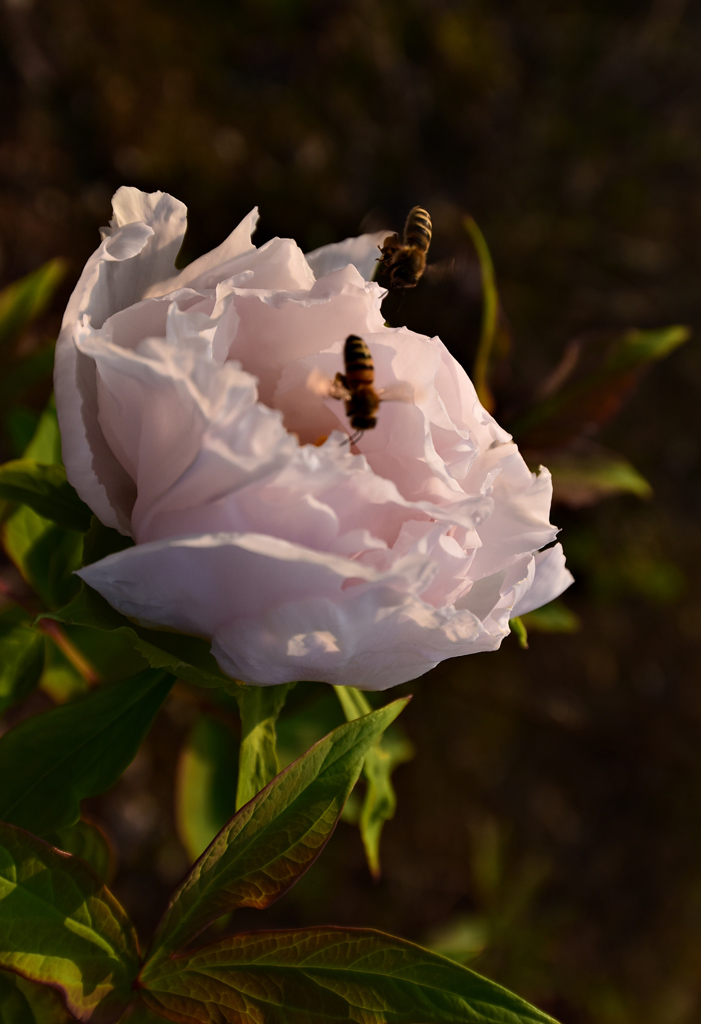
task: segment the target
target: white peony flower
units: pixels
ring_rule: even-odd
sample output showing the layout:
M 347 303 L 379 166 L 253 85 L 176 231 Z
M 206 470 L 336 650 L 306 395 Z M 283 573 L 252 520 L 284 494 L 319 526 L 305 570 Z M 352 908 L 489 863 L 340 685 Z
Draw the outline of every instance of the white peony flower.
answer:
M 71 296 L 57 347 L 55 389 L 67 477 L 103 523 L 133 537 L 135 546 L 82 569 L 79 575 L 118 610 L 137 621 L 211 638 L 213 653 L 224 672 L 249 683 L 275 684 L 304 678 L 379 690 L 412 679 L 449 657 L 497 648 L 509 630 L 508 620 L 553 599 L 572 582 L 559 544 L 541 551 L 557 534 L 549 522 L 551 479 L 546 469 L 532 475 L 510 438 L 481 406 L 469 378 L 438 339 L 386 327 L 379 307 L 384 292 L 370 280 L 381 235 L 366 235 L 304 254 L 292 240 L 276 238 L 257 249 L 250 240 L 258 215 L 251 212 L 221 246 L 176 273 L 173 264 L 186 227 L 186 208 L 171 196 L 124 187 L 114 196 L 114 217 Z M 381 403 L 377 424 L 350 450 L 344 402 L 309 389 L 310 377 L 343 371 L 343 342 L 351 332 L 364 338 L 372 352 L 378 389 L 402 386 L 415 400 Z

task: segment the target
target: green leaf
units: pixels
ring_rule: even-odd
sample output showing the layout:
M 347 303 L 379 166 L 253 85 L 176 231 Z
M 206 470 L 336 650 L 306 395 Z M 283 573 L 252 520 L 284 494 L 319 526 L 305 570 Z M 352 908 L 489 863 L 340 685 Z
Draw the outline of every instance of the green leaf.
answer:
M 0 348 L 16 339 L 25 328 L 45 310 L 52 298 L 56 288 L 65 273 L 66 265 L 62 259 L 53 259 L 36 270 L 5 288 L 0 294 Z
M 396 796 L 391 780 L 391 774 L 395 767 L 413 757 L 413 747 L 396 729 L 385 733 L 368 752 L 364 761 L 363 772 L 367 785 L 359 820 L 361 834 L 370 871 L 374 878 L 379 878 L 381 872 L 379 852 L 381 833 L 386 821 L 393 817 L 396 809 Z M 371 706 L 361 691 L 351 687 L 334 687 L 347 719 L 351 721 L 371 711 Z
M 627 459 L 615 452 L 590 442 L 585 446 L 548 453 L 545 458 L 553 480 L 553 500 L 575 508 L 585 507 L 610 496 L 628 493 L 647 500 L 652 496 L 652 487 Z
M 44 837 L 46 841 L 60 850 L 80 858 L 90 866 L 101 881 L 107 882 L 112 870 L 113 855 L 109 844 L 102 830 L 94 824 L 84 820 L 80 820 L 73 825 L 59 830 Z
M 60 430 L 59 430 L 54 397 L 52 395 L 41 415 L 35 431 L 29 444 L 23 453 L 23 458 L 30 459 L 45 465 L 53 465 L 62 463 Z
M 522 616 L 523 623 L 529 630 L 547 633 L 575 633 L 581 628 L 581 622 L 578 616 L 559 600 L 555 600 L 537 609 Z
M 644 330 L 632 329 L 626 332 L 605 361 L 604 368 L 607 372 L 623 372 L 664 358 L 691 337 L 691 330 L 686 325 L 674 325 L 661 328 Z
M 284 684 L 266 687 L 237 683 L 230 690 L 236 698 L 241 718 L 241 739 L 236 800 L 236 810 L 240 808 L 256 795 L 279 771 L 276 747 L 276 722 L 292 684 Z
M 176 820 L 179 836 L 192 862 L 198 858 L 236 811 L 236 785 L 238 758 L 238 743 L 229 728 L 219 720 L 202 713 L 197 719 L 181 752 L 176 781 Z
M 288 890 L 312 864 L 332 834 L 345 801 L 355 784 L 367 751 L 408 702 L 406 697 L 363 717 L 341 726 L 316 744 L 299 759 L 287 768 L 240 810 L 203 855 L 176 892 L 158 929 L 154 947 L 158 956 L 183 947 L 208 925 L 224 914 L 244 906 L 263 909 Z
M 71 573 L 81 565 L 82 534 L 73 530 L 63 530 L 25 505 L 13 512 L 3 526 L 3 541 L 6 551 L 26 580 L 49 607 L 59 607 L 71 599 L 79 590 L 79 580 Z M 61 461 L 60 437 L 53 400 L 50 400 L 43 412 L 31 441 L 24 453 L 23 460 L 28 459 L 45 467 Z
M 17 357 L 4 369 L 0 382 L 0 404 L 5 407 L 11 406 L 24 398 L 32 388 L 44 381 L 48 381 L 51 377 L 55 355 L 55 344 L 52 340 L 50 344 L 44 345 L 25 356 Z
M 20 829 L 0 822 L 0 967 L 13 970 L 30 980 L 59 988 L 64 994 L 69 1010 L 75 1015 L 94 1024 L 111 1024 L 123 1013 L 133 996 L 132 984 L 138 971 L 138 950 L 134 929 L 123 909 L 88 866 L 76 858 L 61 853 L 48 844 Z
M 81 500 L 66 479 L 65 469 L 59 465 L 45 465 L 33 460 L 25 458 L 11 461 L 0 466 L 0 499 L 27 506 L 39 515 L 64 529 L 86 532 L 90 525 L 92 512 Z
M 212 687 L 231 686 L 232 680 L 221 672 L 210 650 L 210 643 L 200 638 L 143 627 L 131 621 L 116 611 L 95 591 L 83 584 L 75 598 L 66 606 L 46 617 L 63 623 L 89 626 L 105 632 L 118 634 L 154 668 L 162 668 L 179 678 L 199 686 Z
M 616 413 L 623 400 L 637 382 L 642 372 L 654 362 L 667 356 L 691 336 L 686 326 L 671 326 L 665 328 L 643 331 L 635 329 L 622 332 L 608 332 L 577 339 L 568 345 L 561 363 L 543 387 L 540 402 L 508 426 L 522 448 L 545 449 L 562 446 L 579 437 L 588 436 Z
M 59 993 L 48 986 L 28 981 L 16 974 L 0 970 L 0 1024 L 69 1024 L 77 1019 L 68 1012 Z
M 25 506 L 17 509 L 4 524 L 3 539 L 5 550 L 25 579 L 49 607 L 55 608 L 65 604 L 79 591 L 80 581 L 72 573 L 81 565 L 82 534 L 73 531 L 65 531 Z
M 148 670 L 126 680 L 101 686 L 73 702 L 24 720 L 0 738 L 0 819 L 43 835 L 73 824 L 80 818 L 80 800 L 104 791 L 116 781 L 132 760 L 156 713 L 171 688 L 172 679 L 159 672 Z
M 30 616 L 17 608 L 5 608 L 0 614 L 0 714 L 29 694 L 38 684 L 42 673 L 44 661 L 44 638 L 40 632 L 31 626 Z
M 489 922 L 487 918 L 474 914 L 457 914 L 443 925 L 432 931 L 426 941 L 431 950 L 459 963 L 466 964 L 485 952 L 490 934 Z
M 22 455 L 29 444 L 37 428 L 39 417 L 35 411 L 23 405 L 19 405 L 7 411 L 5 418 L 5 427 L 11 443 L 11 450 L 18 456 Z
M 263 932 L 234 936 L 186 956 L 163 960 L 144 971 L 141 994 L 151 1007 L 190 1024 L 208 1024 L 214 1019 L 231 1024 L 248 1024 L 252 1019 L 270 1024 L 329 1024 L 332 1020 L 363 1024 L 552 1024 L 552 1019 L 512 993 L 455 962 L 413 944 L 373 930 L 325 927 L 290 931 Z

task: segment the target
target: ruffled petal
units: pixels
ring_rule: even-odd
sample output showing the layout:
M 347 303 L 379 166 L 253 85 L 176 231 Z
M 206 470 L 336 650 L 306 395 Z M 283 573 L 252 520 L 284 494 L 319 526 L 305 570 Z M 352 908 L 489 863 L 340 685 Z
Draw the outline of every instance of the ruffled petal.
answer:
M 524 553 L 535 551 L 551 542 L 558 531 L 549 521 L 552 492 L 551 474 L 542 466 L 538 475 L 529 471 L 522 457 L 513 442 L 491 448 L 483 457 L 481 469 L 485 474 L 484 492 L 494 501 L 492 514 L 482 523 L 479 530 L 482 546 L 476 555 L 471 570 L 474 579 L 479 579 L 503 569 Z
M 481 625 L 468 613 L 451 617 L 411 596 L 402 594 L 391 588 L 378 586 L 361 593 L 348 592 L 337 600 L 310 598 L 271 607 L 263 616 L 238 620 L 217 634 L 211 649 L 223 669 L 243 681 L 272 683 L 287 682 L 301 678 L 357 687 L 368 690 L 383 690 L 422 675 L 446 658 L 466 652 L 481 633 Z
M 143 231 L 145 225 L 152 231 L 141 251 L 138 264 L 129 261 L 123 265 L 119 289 L 115 291 L 115 304 L 113 312 L 145 297 L 153 286 L 171 277 L 175 270 L 175 260 L 180 249 L 187 225 L 187 209 L 182 202 L 164 192 L 145 193 L 136 188 L 123 186 L 115 194 L 112 201 L 113 217 L 109 227 L 103 229 L 104 244 L 108 253 L 113 248 L 121 230 L 127 225 L 134 231 Z
M 229 622 L 240 617 L 261 615 L 273 604 L 303 599 L 313 594 L 332 599 L 338 596 L 347 580 L 369 581 L 378 578 L 377 572 L 346 559 L 306 549 L 282 539 L 259 534 L 207 534 L 140 544 L 79 570 L 78 574 L 122 613 L 143 623 L 161 625 L 193 634 L 212 635 Z
M 187 287 L 204 290 L 213 288 L 228 276 L 225 269 L 230 262 L 244 255 L 256 253 L 251 239 L 259 218 L 258 210 L 256 206 L 237 226 L 230 234 L 225 241 L 215 248 L 192 262 L 178 274 L 170 278 L 151 290 L 150 295 L 154 296 L 166 294 L 179 288 Z
M 373 277 L 380 254 L 379 250 L 390 231 L 385 230 L 369 234 L 348 238 L 343 241 L 323 246 L 306 254 L 306 259 L 316 278 L 318 278 L 350 265 L 354 265 L 364 279 L 369 281 Z
M 308 291 L 293 291 L 255 290 L 237 286 L 232 292 L 240 323 L 229 352 L 229 358 L 235 359 L 258 378 L 260 398 L 265 404 L 273 405 L 275 391 L 285 365 L 290 361 L 321 350 L 338 339 L 344 340 L 347 333 L 367 334 L 382 329 L 383 322 L 377 300 L 377 286 L 364 281 L 352 266 L 318 280 Z
M 58 419 L 61 435 L 63 460 L 68 478 L 80 496 L 104 524 L 127 535 L 131 534 L 131 512 L 136 495 L 135 483 L 121 465 L 103 435 L 98 418 L 97 377 L 94 359 L 78 350 L 78 339 L 92 335 L 92 331 L 86 318 L 84 322 L 66 324 L 62 330 L 56 346 L 54 373 L 54 384 Z
M 131 514 L 132 533 L 139 542 L 152 538 L 157 519 L 193 506 L 198 508 L 219 500 L 276 467 L 284 466 L 297 446 L 283 428 L 280 415 L 258 404 L 255 379 L 231 362 L 222 367 L 202 356 L 198 345 L 172 344 L 164 340 L 148 339 L 134 350 L 124 349 L 93 335 L 80 340 L 82 354 L 93 359 L 97 371 L 98 419 L 103 437 L 135 486 L 137 495 Z
M 534 557 L 534 579 L 532 584 L 514 605 L 513 612 L 514 617 L 526 614 L 556 599 L 574 582 L 574 578 L 565 565 L 565 556 L 561 544 L 557 543 L 544 551 L 536 553 Z

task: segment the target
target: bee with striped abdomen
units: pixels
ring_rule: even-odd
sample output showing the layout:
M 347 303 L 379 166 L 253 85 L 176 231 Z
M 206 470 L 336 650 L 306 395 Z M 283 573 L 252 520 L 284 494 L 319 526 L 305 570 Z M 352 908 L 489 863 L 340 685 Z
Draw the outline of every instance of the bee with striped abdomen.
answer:
M 379 404 L 384 401 L 397 401 L 410 402 L 414 400 L 414 389 L 408 384 L 400 383 L 389 389 L 376 390 L 374 364 L 369 347 L 363 339 L 356 335 L 349 335 L 346 339 L 343 351 L 344 373 L 338 372 L 333 380 L 316 371 L 311 372 L 306 387 L 318 394 L 344 401 L 346 414 L 354 432 L 349 438 L 351 445 L 359 441 L 365 431 L 376 427 Z
M 402 240 L 397 233 L 387 237 L 380 249 L 381 253 L 377 277 L 381 284 L 385 282 L 389 288 L 411 288 L 415 287 L 426 269 L 426 259 L 432 235 L 432 225 L 430 216 L 425 209 L 416 206 L 408 213 Z
M 374 365 L 369 348 L 363 339 L 355 335 L 349 335 L 346 340 L 343 353 L 345 373 L 337 373 L 329 392 L 330 396 L 344 400 L 346 412 L 350 425 L 355 431 L 350 440 L 351 444 L 360 439 L 364 431 L 375 427 L 381 396 L 374 388 Z

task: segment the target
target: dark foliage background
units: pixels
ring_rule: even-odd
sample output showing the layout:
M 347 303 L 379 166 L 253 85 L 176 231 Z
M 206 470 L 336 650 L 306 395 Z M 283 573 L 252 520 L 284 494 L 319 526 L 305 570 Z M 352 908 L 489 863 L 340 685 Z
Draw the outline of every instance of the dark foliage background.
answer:
M 335 0 L 198 0 L 3 0 L 0 69 L 0 276 L 5 284 L 57 255 L 70 260 L 66 285 L 35 337 L 54 334 L 65 297 L 109 216 L 110 193 L 122 183 L 172 192 L 191 209 L 185 259 L 211 248 L 257 202 L 262 212 L 259 240 L 289 234 L 308 249 L 373 225 L 398 227 L 414 202 L 429 207 L 435 222 L 434 259 L 462 255 L 461 215 L 472 212 L 489 241 L 515 342 L 511 393 L 529 388 L 553 367 L 570 336 L 596 327 L 698 323 L 701 304 L 701 8 L 684 0 L 557 5 L 544 0 Z M 579 635 L 533 637 L 526 653 L 510 639 L 499 653 L 449 663 L 417 683 L 405 723 L 419 756 L 397 772 L 399 812 L 384 834 L 384 876 L 377 887 L 368 878 L 357 833 L 344 824 L 321 860 L 295 891 L 264 916 L 266 924 L 369 924 L 427 943 L 449 925 L 448 948 L 482 950 L 473 965 L 572 1024 L 691 1024 L 701 1018 L 701 756 L 701 699 L 698 679 L 701 556 L 698 419 L 701 360 L 694 340 L 651 372 L 603 439 L 630 457 L 656 488 L 652 503 L 621 497 L 578 512 L 554 510 L 577 582 L 566 601 L 583 621 Z M 194 711 L 186 701 L 173 700 L 150 742 L 115 791 L 91 808 L 117 843 L 120 864 L 115 888 L 147 933 L 185 862 L 173 830 L 170 797 L 175 753 Z M 457 280 L 424 284 L 391 314 L 418 329 L 441 334 L 469 369 L 474 358 L 480 315 L 479 276 L 458 261 Z M 48 382 L 30 398 L 38 409 L 49 392 Z

